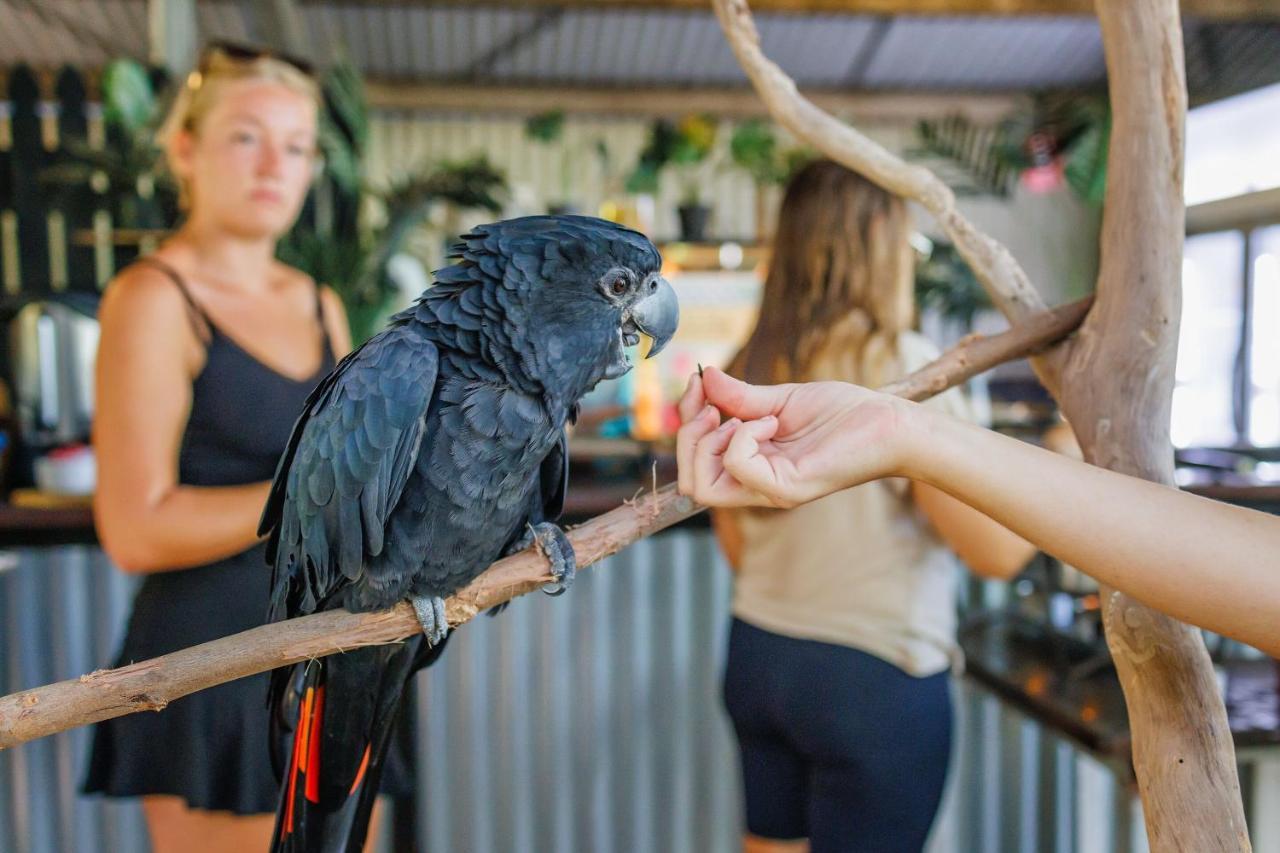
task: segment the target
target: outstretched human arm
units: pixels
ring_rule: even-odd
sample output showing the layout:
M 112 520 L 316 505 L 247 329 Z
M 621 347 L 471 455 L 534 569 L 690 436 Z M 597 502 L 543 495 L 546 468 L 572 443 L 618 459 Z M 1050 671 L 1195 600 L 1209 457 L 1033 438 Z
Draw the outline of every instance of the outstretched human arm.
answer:
M 1280 519 L 1091 466 L 942 415 L 916 404 L 845 383 L 828 382 L 777 386 L 751 386 L 709 369 L 703 379 L 692 379 L 681 410 L 691 412 L 678 436 L 680 491 L 709 506 L 791 506 L 883 476 L 906 476 L 945 492 L 1104 583 L 1168 614 L 1280 656 Z

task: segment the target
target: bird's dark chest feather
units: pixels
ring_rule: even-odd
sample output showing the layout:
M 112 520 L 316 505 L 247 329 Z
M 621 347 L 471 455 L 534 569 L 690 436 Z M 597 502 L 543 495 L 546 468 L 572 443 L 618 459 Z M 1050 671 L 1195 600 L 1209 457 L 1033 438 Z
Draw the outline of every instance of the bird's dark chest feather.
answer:
M 563 423 L 554 422 L 538 398 L 496 384 L 461 375 L 444 375 L 428 415 L 429 425 L 398 520 L 419 528 L 419 536 L 412 537 L 425 545 L 416 585 L 429 587 L 435 595 L 449 592 L 470 580 L 497 558 L 512 535 L 526 525 L 532 504 L 540 493 L 539 471 L 542 461 L 560 438 Z

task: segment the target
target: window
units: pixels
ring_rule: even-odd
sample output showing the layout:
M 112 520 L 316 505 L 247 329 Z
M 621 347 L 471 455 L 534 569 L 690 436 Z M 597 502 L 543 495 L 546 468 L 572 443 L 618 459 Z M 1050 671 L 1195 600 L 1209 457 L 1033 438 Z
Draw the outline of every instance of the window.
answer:
M 1280 137 L 1280 83 L 1199 107 L 1189 112 L 1186 127 L 1186 175 L 1184 195 L 1187 206 L 1264 190 L 1280 186 L 1280 158 L 1277 154 L 1277 141 Z
M 1243 285 L 1242 281 L 1244 238 L 1240 232 L 1229 231 L 1188 237 L 1185 244 L 1182 272 L 1182 316 L 1177 358 L 1171 436 L 1175 446 L 1231 446 L 1238 439 L 1234 383 L 1243 327 Z
M 1280 162 L 1275 141 L 1280 137 L 1280 85 L 1273 85 L 1194 109 L 1187 115 L 1185 201 L 1198 207 L 1187 216 L 1199 232 L 1186 238 L 1182 274 L 1182 312 L 1170 435 L 1176 447 L 1280 447 L 1280 223 Z
M 1181 330 L 1178 350 L 1171 430 L 1172 441 L 1176 447 L 1280 447 L 1280 224 L 1257 228 L 1214 232 L 1187 237 L 1184 251 Z
M 1254 231 L 1249 243 L 1252 249 L 1251 315 L 1248 368 L 1248 436 L 1250 443 L 1259 446 L 1280 446 L 1280 226 L 1272 226 Z

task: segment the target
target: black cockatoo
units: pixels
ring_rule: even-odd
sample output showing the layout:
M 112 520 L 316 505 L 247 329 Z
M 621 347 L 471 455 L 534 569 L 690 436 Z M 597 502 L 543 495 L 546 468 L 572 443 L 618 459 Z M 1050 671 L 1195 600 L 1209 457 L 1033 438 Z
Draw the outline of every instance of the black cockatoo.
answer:
M 370 612 L 409 599 L 423 624 L 423 634 L 406 643 L 357 649 L 272 675 L 273 720 L 296 720 L 273 841 L 275 850 L 360 851 L 394 722 L 408 678 L 439 655 L 446 631 L 442 601 L 497 559 L 537 540 L 551 561 L 558 591 L 570 585 L 575 569 L 572 547 L 560 528 L 549 522 L 560 513 L 567 479 L 566 423 L 575 415 L 579 399 L 602 379 L 621 377 L 630 367 L 625 348 L 648 334 L 653 356 L 674 335 L 679 313 L 673 289 L 659 274 L 660 254 L 645 236 L 608 221 L 579 216 L 534 216 L 477 227 L 452 248 L 453 265 L 435 273 L 436 283 L 381 332 L 341 361 L 308 398 L 280 462 L 260 526 L 273 570 L 270 613 L 273 620 L 336 608 Z

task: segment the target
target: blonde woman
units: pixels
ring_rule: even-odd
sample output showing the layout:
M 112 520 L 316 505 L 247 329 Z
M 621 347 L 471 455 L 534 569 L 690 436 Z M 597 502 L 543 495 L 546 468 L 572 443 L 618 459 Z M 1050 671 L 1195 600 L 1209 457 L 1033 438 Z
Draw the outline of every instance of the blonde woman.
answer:
M 174 103 L 161 135 L 171 170 L 180 185 L 185 222 L 155 253 L 120 272 L 102 301 L 94 441 L 101 470 L 94 515 L 102 546 L 123 571 L 143 575 L 118 663 L 142 660 L 263 624 L 270 576 L 255 529 L 278 459 L 306 395 L 351 347 L 344 309 L 334 293 L 273 258 L 277 239 L 290 228 L 300 210 L 316 165 L 318 85 L 302 62 L 226 44 L 209 47 Z M 173 702 L 160 713 L 130 715 L 97 725 L 85 790 L 113 796 L 140 796 L 155 851 L 266 850 L 278 790 L 269 755 L 266 675 L 234 681 Z
M 952 734 L 948 671 L 956 654 L 954 574 L 948 546 L 984 576 L 1010 577 L 1032 556 L 1031 546 L 966 506 L 927 486 L 890 481 L 866 484 L 787 511 L 767 509 L 716 510 L 713 519 L 721 544 L 736 574 L 724 697 L 739 742 L 745 793 L 748 853 L 788 851 L 919 851 L 925 841 L 943 792 Z M 783 202 L 757 328 L 727 371 L 754 384 L 835 379 L 875 386 L 911 372 L 936 356 L 935 346 L 914 331 L 909 216 L 902 202 L 839 164 L 821 161 L 808 165 L 791 180 Z M 951 390 L 932 404 L 954 414 L 964 414 L 964 400 Z

